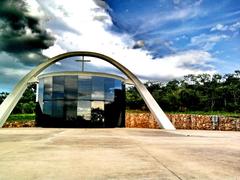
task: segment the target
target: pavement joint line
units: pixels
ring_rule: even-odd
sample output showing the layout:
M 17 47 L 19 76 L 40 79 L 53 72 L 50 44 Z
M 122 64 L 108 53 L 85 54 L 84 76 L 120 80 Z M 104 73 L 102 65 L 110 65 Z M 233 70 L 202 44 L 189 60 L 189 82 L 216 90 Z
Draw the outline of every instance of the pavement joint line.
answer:
M 160 161 L 153 155 L 145 149 L 138 143 L 133 143 L 138 147 L 145 153 L 150 157 L 156 161 L 154 162 L 158 162 L 156 163 L 161 165 L 166 169 L 178 179 L 183 180 L 179 175 L 169 168 L 164 164 Z M 132 140 L 132 142 L 135 142 L 131 139 L 133 138 L 129 138 L 132 136 L 127 136 L 127 139 Z M 127 134 L 126 131 L 125 134 Z M 172 132 L 167 132 L 170 133 Z
M 55 133 L 50 137 L 45 140 L 47 142 L 52 142 L 52 140 L 56 138 L 58 136 L 66 132 L 67 131 L 62 130 L 60 131 Z
M 177 178 L 181 180 L 183 180 L 179 175 L 169 168 L 164 164 L 160 161 L 153 155 L 141 146 L 140 144 L 136 143 L 135 143 L 138 147 L 150 157 L 156 161 L 158 165 L 159 163 L 161 165 L 166 169 Z

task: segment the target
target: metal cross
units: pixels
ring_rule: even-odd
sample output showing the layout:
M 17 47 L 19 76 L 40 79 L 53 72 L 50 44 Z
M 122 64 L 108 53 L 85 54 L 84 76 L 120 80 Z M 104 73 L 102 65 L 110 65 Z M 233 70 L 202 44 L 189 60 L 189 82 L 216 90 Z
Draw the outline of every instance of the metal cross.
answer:
M 78 60 L 74 60 L 77 62 L 82 62 L 82 73 L 84 70 L 84 62 L 91 62 L 91 60 L 84 60 L 84 56 L 82 56 L 82 59 Z

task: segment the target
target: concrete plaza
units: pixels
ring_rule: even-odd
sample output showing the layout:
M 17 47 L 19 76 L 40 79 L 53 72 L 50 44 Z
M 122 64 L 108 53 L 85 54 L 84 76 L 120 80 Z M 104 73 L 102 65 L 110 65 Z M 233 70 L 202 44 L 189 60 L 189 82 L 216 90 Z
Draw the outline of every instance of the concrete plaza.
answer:
M 185 130 L 170 131 L 155 129 L 130 129 L 126 128 L 120 129 L 56 129 L 30 128 L 3 129 L 0 130 L 0 179 L 69 179 L 231 179 L 235 180 L 240 179 L 240 132 L 201 131 Z

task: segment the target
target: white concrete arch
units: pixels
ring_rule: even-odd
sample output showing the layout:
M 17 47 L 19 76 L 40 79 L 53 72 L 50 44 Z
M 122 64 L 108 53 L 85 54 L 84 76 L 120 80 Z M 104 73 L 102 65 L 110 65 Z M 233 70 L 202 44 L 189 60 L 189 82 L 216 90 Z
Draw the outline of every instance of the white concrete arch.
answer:
M 154 117 L 162 128 L 170 130 L 175 130 L 175 128 L 152 96 L 147 89 L 135 75 L 125 67 L 121 64 L 113 59 L 105 55 L 99 53 L 86 51 L 77 51 L 73 52 L 70 52 L 58 55 L 54 57 L 49 59 L 36 67 L 21 79 L 17 84 L 11 94 L 9 94 L 5 100 L 4 100 L 0 106 L 0 127 L 2 127 L 5 122 L 18 102 L 22 96 L 27 87 L 29 82 L 31 82 L 31 80 L 36 78 L 42 71 L 52 64 L 56 62 L 69 57 L 80 56 L 86 56 L 95 57 L 104 60 L 108 62 L 119 69 L 120 70 L 133 82 L 136 88 L 144 100 L 149 109 Z

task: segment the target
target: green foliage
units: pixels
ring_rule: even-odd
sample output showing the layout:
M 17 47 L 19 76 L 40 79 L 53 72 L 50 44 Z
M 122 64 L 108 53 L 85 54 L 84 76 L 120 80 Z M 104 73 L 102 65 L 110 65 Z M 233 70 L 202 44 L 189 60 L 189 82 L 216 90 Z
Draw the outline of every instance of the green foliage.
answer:
M 24 93 L 22 97 L 16 106 L 13 111 L 14 114 L 21 113 L 33 113 L 35 112 L 36 102 L 35 104 L 36 92 L 36 86 L 37 85 L 33 84 L 29 86 L 28 87 Z
M 158 82 L 147 82 L 145 85 L 156 100 L 166 112 L 192 112 L 196 111 L 207 112 L 227 112 L 240 113 L 240 71 L 236 71 L 233 73 L 222 76 L 218 74 L 214 74 L 213 76 L 206 74 L 193 75 L 191 74 L 184 77 L 183 80 L 172 80 L 165 84 Z M 128 89 L 126 94 L 127 100 L 127 109 L 141 109 L 144 105 L 144 103 L 140 96 L 137 92 L 135 88 Z
M 140 95 L 137 91 L 135 87 L 130 87 L 127 89 L 126 98 L 126 103 L 127 107 L 129 107 L 131 109 L 143 109 L 145 105 L 143 100 Z
M 9 93 L 5 92 L 1 92 L 0 95 L 0 105 L 2 103 Z
M 173 114 L 189 114 L 204 115 L 211 115 L 226 116 L 231 117 L 240 118 L 240 114 L 238 113 L 231 112 L 217 111 L 207 111 L 209 112 L 201 111 L 186 111 L 184 112 L 168 112 L 166 113 Z
M 10 121 L 22 121 L 35 120 L 35 114 L 14 114 L 10 115 L 7 121 L 9 122 Z
M 170 112 L 165 112 L 168 114 L 189 114 L 204 115 L 211 115 L 226 116 L 231 117 L 240 118 L 240 113 L 229 112 L 219 111 L 207 111 L 209 112 L 201 111 L 187 111 L 181 112 L 177 111 L 174 111 Z M 145 113 L 149 112 L 148 113 L 150 112 L 145 110 L 140 110 L 134 109 L 136 110 L 131 109 L 127 109 L 126 112 L 129 113 Z
M 13 114 L 17 114 L 32 113 L 36 112 L 35 111 L 36 102 L 35 104 L 36 90 L 36 86 L 37 85 L 33 84 L 29 86 L 28 87 L 24 93 L 22 97 L 16 106 L 13 111 Z M 0 94 L 0 103 L 2 103 L 5 98 L 6 98 L 9 93 L 3 92 L 1 93 Z

